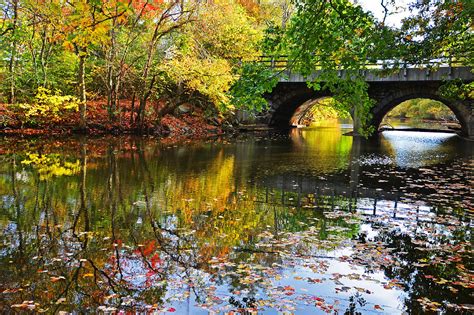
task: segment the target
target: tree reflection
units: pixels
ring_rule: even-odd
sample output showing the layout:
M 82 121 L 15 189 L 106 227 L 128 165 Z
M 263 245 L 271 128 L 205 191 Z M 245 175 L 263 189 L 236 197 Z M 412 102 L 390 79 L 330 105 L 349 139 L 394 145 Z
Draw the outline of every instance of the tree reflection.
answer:
M 428 226 L 405 224 L 403 233 L 387 223 L 369 219 L 358 214 L 359 201 L 345 195 L 325 194 L 322 189 L 307 194 L 297 190 L 287 192 L 266 187 L 251 179 L 251 171 L 241 166 L 234 151 L 220 147 L 196 147 L 173 149 L 145 146 L 139 141 L 118 140 L 96 150 L 93 144 L 83 141 L 78 143 L 76 153 L 54 154 L 58 167 L 71 166 L 71 172 L 43 172 L 39 162 L 21 163 L 32 158 L 28 152 L 1 157 L 9 163 L 0 164 L 1 221 L 0 266 L 2 300 L 0 311 L 27 310 L 51 312 L 70 311 L 89 313 L 100 311 L 111 312 L 118 310 L 145 312 L 171 309 L 181 302 L 213 311 L 253 311 L 268 308 L 289 312 L 299 302 L 328 311 L 334 310 L 338 297 L 319 298 L 311 292 L 303 293 L 304 285 L 333 291 L 340 288 L 339 279 L 350 276 L 329 274 L 330 265 L 336 262 L 364 266 L 367 274 L 382 269 L 388 279 L 393 279 L 409 293 L 405 308 L 415 311 L 439 306 L 430 303 L 467 304 L 472 283 L 468 271 L 472 269 L 469 245 L 471 234 L 458 218 L 442 216 L 442 209 L 432 215 L 434 225 Z M 348 315 L 374 308 L 366 290 L 339 294 L 348 298 L 340 306 Z M 379 233 L 371 237 L 360 234 L 363 225 L 369 225 Z M 442 220 L 452 220 L 454 227 L 439 227 Z M 357 150 L 352 152 L 355 164 Z M 184 159 L 195 162 L 181 164 Z
M 409 294 L 405 301 L 406 307 L 416 313 L 422 313 L 426 311 L 437 311 L 441 309 L 450 312 L 464 312 L 468 313 L 468 309 L 459 305 L 470 304 L 472 289 L 472 278 L 468 272 L 473 267 L 470 234 L 464 223 L 459 226 L 443 226 L 437 225 L 433 226 L 423 225 L 418 228 L 419 232 L 413 234 L 391 229 L 382 231 L 373 241 L 382 242 L 387 248 L 393 248 L 395 264 L 383 267 L 388 278 L 398 280 Z

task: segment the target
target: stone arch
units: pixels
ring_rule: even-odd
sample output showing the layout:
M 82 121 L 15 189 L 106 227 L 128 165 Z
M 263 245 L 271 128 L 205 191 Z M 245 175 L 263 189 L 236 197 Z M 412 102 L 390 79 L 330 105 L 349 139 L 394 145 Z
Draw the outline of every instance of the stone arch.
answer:
M 438 81 L 420 81 L 414 82 L 380 81 L 378 82 L 370 82 L 369 87 L 368 94 L 376 103 L 375 107 L 371 109 L 372 117 L 369 124 L 378 128 L 384 117 L 389 111 L 404 101 L 416 98 L 426 98 L 440 101 L 451 109 L 461 124 L 461 134 L 474 139 L 474 100 L 469 100 L 457 101 L 445 99 L 438 94 L 438 90 L 442 82 Z M 324 90 L 318 91 L 308 88 L 305 82 L 280 82 L 266 98 L 268 100 L 270 107 L 264 114 L 258 117 L 258 122 L 266 124 L 273 127 L 282 128 L 289 128 L 290 124 L 290 119 L 298 107 L 308 100 L 332 96 L 330 92 Z M 356 126 L 358 120 L 354 112 L 350 113 Z
M 388 113 L 390 111 L 401 103 L 408 100 L 418 98 L 424 98 L 439 101 L 446 105 L 454 114 L 458 120 L 461 126 L 461 133 L 466 136 L 473 137 L 474 133 L 473 104 L 472 100 L 464 101 L 457 101 L 451 100 L 441 97 L 438 93 L 438 86 L 428 85 L 424 84 L 420 85 L 413 84 L 408 87 L 399 87 L 390 93 L 384 95 L 378 99 L 376 106 L 371 111 L 373 116 L 370 124 L 374 126 L 378 129 L 383 119 Z
M 314 99 L 310 99 L 305 102 L 296 108 L 295 112 L 292 115 L 289 122 L 291 126 L 296 126 L 301 125 L 301 121 L 307 114 L 310 109 L 314 106 L 325 99 L 326 99 L 330 96 L 323 96 L 325 97 L 321 97 Z
M 270 108 L 263 120 L 266 123 L 273 127 L 286 128 L 290 127 L 290 119 L 298 108 L 299 107 L 306 102 L 313 99 L 318 99 L 332 96 L 328 91 L 316 91 L 307 87 L 306 83 L 285 83 L 283 84 L 279 84 L 274 90 L 274 92 L 267 97 L 269 102 Z

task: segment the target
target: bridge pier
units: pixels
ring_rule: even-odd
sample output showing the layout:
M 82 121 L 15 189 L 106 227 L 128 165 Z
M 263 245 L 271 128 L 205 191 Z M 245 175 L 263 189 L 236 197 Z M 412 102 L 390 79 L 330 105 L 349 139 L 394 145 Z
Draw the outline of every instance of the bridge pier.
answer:
M 360 130 L 362 130 L 362 126 L 361 115 L 359 107 L 357 105 L 353 107 L 355 108 L 351 114 L 353 122 L 353 130 L 352 134 L 354 137 L 358 137 L 361 136 Z
M 468 134 L 466 135 L 469 139 L 474 140 L 474 113 L 472 113 L 468 122 Z M 471 107 L 473 112 L 474 112 L 474 108 L 472 105 Z

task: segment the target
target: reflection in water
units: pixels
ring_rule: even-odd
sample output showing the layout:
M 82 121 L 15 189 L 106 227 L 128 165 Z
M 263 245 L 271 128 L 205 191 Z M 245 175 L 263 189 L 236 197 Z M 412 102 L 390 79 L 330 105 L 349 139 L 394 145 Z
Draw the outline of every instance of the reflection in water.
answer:
M 74 311 L 78 312 L 151 311 L 197 314 L 252 311 L 267 312 L 382 312 L 391 314 L 441 309 L 453 312 L 468 312 L 473 287 L 471 250 L 472 190 L 472 144 L 457 138 L 442 139 L 431 134 L 415 137 L 409 134 L 386 133 L 376 142 L 343 136 L 341 129 L 294 130 L 291 134 L 226 141 L 205 142 L 188 146 L 166 147 L 152 140 L 129 138 L 70 141 L 66 144 L 47 141 L 39 147 L 27 142 L 0 156 L 0 276 L 1 312 L 28 310 L 43 312 Z M 417 161 L 409 157 L 409 142 L 416 143 Z M 4 139 L 0 145 L 4 151 L 13 146 Z
M 304 163 L 311 168 L 320 171 L 333 171 L 339 169 L 343 169 L 347 168 L 352 145 L 352 137 L 344 136 L 344 129 L 329 127 L 330 128 L 298 129 L 291 130 L 291 139 L 295 147 L 300 151 L 306 152 L 305 157 L 308 158 Z
M 450 128 L 460 129 L 461 127 L 458 122 L 430 121 L 428 120 L 426 121 L 414 119 L 403 119 L 392 117 L 387 117 L 387 115 L 382 123 L 386 127 L 398 129 L 411 129 L 409 128 L 425 129 L 445 131 L 454 130 Z
M 394 158 L 393 164 L 403 167 L 420 167 L 424 165 L 435 163 L 435 164 L 447 159 L 452 158 L 452 146 L 448 145 L 450 140 L 456 140 L 457 136 L 453 134 L 439 133 L 433 133 L 413 132 L 407 131 L 402 133 L 395 131 L 386 131 L 382 133 L 381 142 L 383 150 L 390 153 L 391 157 Z

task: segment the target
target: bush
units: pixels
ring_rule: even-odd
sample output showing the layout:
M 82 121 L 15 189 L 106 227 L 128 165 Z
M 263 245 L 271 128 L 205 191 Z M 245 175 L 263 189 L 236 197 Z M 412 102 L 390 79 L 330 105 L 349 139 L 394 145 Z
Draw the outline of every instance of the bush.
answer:
M 20 121 L 21 125 L 38 125 L 44 123 L 58 122 L 68 116 L 64 114 L 78 111 L 80 100 L 73 96 L 69 95 L 60 95 L 60 91 L 56 90 L 54 93 L 46 88 L 40 87 L 32 103 L 21 103 L 8 105 L 8 107 L 14 114 L 16 118 Z

